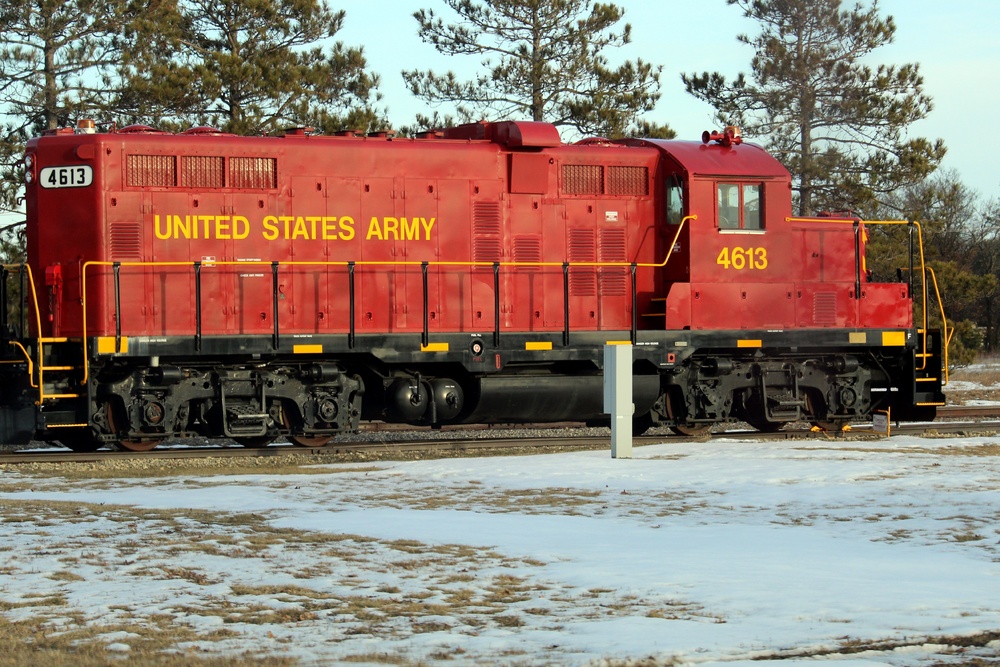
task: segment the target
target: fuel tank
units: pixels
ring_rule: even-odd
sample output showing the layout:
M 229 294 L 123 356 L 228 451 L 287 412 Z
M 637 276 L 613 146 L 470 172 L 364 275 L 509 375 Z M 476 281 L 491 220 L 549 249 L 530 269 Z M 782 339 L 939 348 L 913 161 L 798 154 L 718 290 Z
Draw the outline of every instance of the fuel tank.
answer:
M 473 410 L 459 421 L 466 423 L 512 423 L 578 421 L 597 420 L 604 414 L 603 376 L 518 375 L 480 378 L 478 384 L 479 399 Z M 659 394 L 659 378 L 655 375 L 633 375 L 633 400 L 636 415 L 650 411 Z

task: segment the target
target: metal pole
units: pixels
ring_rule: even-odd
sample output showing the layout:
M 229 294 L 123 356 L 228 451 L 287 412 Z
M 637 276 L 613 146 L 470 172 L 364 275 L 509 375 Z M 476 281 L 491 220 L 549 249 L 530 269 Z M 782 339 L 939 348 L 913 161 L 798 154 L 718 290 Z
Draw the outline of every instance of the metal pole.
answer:
M 501 317 L 500 308 L 499 274 L 500 266 L 499 261 L 494 261 L 493 266 L 494 303 L 495 316 L 494 331 L 494 346 L 499 346 L 500 342 Z
M 202 329 L 203 325 L 202 318 L 202 292 L 201 277 L 202 261 L 194 261 L 195 276 L 196 302 L 196 323 L 195 346 L 196 351 L 201 351 L 202 347 Z
M 113 262 L 114 284 L 115 314 L 115 325 L 116 333 L 115 354 L 121 352 L 121 313 L 120 290 L 120 262 Z
M 427 346 L 429 342 L 429 306 L 428 283 L 428 261 L 422 261 L 421 265 L 422 277 L 423 314 L 422 346 Z
M 348 261 L 349 285 L 349 326 L 348 345 L 349 349 L 353 349 L 355 344 L 355 335 L 356 331 L 355 316 L 355 261 Z
M 279 346 L 279 327 L 278 316 L 279 312 L 278 299 L 279 292 L 278 275 L 278 261 L 272 261 L 272 283 L 273 293 L 272 297 L 273 307 L 273 339 L 272 344 L 275 351 Z
M 563 262 L 563 281 L 564 303 L 564 322 L 563 343 L 564 347 L 569 345 L 569 332 L 570 328 L 569 315 L 569 262 Z

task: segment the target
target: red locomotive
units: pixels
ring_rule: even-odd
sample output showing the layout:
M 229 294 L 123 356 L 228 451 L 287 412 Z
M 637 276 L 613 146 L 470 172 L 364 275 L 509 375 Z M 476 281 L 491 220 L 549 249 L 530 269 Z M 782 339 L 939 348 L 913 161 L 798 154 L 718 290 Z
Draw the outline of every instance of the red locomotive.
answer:
M 115 443 L 132 450 L 150 449 L 169 437 L 201 435 L 258 444 L 283 436 L 303 445 L 321 445 L 367 420 L 427 424 L 569 421 L 603 423 L 602 352 L 606 343 L 633 343 L 636 430 L 659 424 L 692 434 L 719 422 L 744 421 L 765 431 L 799 419 L 836 427 L 889 407 L 897 419 L 931 418 L 942 401 L 942 336 L 912 322 L 912 282 L 872 283 L 864 268 L 864 224 L 846 218 L 792 219 L 789 174 L 775 159 L 731 130 L 696 141 L 590 139 L 566 146 L 553 126 L 529 121 L 465 125 L 406 139 L 384 135 L 315 136 L 296 130 L 279 137 L 239 137 L 202 127 L 175 135 L 139 125 L 99 134 L 90 125 L 48 133 L 29 142 L 26 155 L 28 262 L 5 268 L 4 299 L 21 285 L 27 305 L 4 322 L 0 436 L 8 443 L 50 438 L 80 451 Z

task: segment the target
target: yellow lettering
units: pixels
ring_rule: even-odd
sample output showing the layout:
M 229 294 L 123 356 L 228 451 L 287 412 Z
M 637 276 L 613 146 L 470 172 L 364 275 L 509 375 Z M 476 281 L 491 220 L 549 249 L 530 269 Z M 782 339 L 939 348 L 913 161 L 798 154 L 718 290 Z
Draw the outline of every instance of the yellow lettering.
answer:
M 341 231 L 339 235 L 339 239 L 346 241 L 352 240 L 355 236 L 354 226 L 355 222 L 353 218 L 349 216 L 342 216 L 339 221 Z
M 317 235 L 317 223 L 320 222 L 321 223 L 324 219 L 323 217 L 315 216 L 306 216 L 306 221 L 309 225 L 309 238 L 316 241 L 319 237 Z
M 264 229 L 263 236 L 265 240 L 272 241 L 276 240 L 279 236 L 278 219 L 274 216 L 265 216 L 262 222 Z
M 419 240 L 419 218 L 411 218 L 408 222 L 408 218 L 400 218 L 400 230 L 402 240 L 413 241 Z
M 229 216 L 217 216 L 215 219 L 215 236 L 217 239 L 228 240 L 232 238 L 230 231 Z
M 232 221 L 232 238 L 238 240 L 246 239 L 248 237 L 250 229 L 248 218 L 241 216 L 233 216 Z
M 173 216 L 174 224 L 174 238 L 179 238 L 192 239 L 192 222 L 194 222 L 195 232 L 195 238 L 197 238 L 197 228 L 196 221 L 192 221 L 192 216 L 184 215 L 182 224 L 181 220 L 181 216 Z
M 283 239 L 288 240 L 291 236 L 291 226 L 294 222 L 295 218 L 292 216 L 280 216 L 278 219 L 282 222 L 284 234 Z
M 193 240 L 243 240 L 249 238 L 253 226 L 257 223 L 242 215 L 187 215 L 155 214 L 152 219 L 155 238 L 161 240 L 182 239 Z M 268 215 L 260 219 L 262 238 L 267 241 L 286 240 L 352 241 L 358 236 L 355 219 L 351 216 L 282 216 Z M 364 240 L 395 241 L 411 241 L 430 240 L 436 218 L 379 216 L 371 216 Z M 746 261 L 753 264 L 752 268 L 764 268 L 766 264 L 766 253 L 761 249 L 748 249 Z
M 310 239 L 304 218 L 300 216 L 301 217 L 296 218 L 294 229 L 291 235 L 291 239 L 302 238 Z
M 216 216 L 207 215 L 199 216 L 199 218 L 202 222 L 203 226 L 203 234 L 202 238 L 207 239 L 213 238 L 211 234 L 212 229 L 211 225 L 217 220 Z
M 166 240 L 171 238 L 172 234 L 172 228 L 170 224 L 170 215 L 165 216 L 166 230 L 161 232 L 160 215 L 156 214 L 154 217 L 154 229 L 156 237 L 161 240 Z
M 393 240 L 399 240 L 399 220 L 394 217 L 383 217 L 383 228 L 385 240 L 389 240 L 390 230 L 392 234 Z
M 421 223 L 425 233 L 425 240 L 430 240 L 431 234 L 431 230 L 435 224 L 436 218 L 430 218 L 428 222 L 425 218 L 420 218 Z
M 321 227 L 321 236 L 322 240 L 331 240 L 337 238 L 337 218 L 335 217 L 326 216 L 321 219 L 322 222 Z

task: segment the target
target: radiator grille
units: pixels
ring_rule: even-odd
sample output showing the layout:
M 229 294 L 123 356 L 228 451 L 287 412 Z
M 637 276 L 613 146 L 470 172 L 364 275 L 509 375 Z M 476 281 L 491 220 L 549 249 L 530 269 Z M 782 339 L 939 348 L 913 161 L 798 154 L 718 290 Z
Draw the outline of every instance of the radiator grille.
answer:
M 220 156 L 183 156 L 182 161 L 181 183 L 184 187 L 207 188 L 220 188 L 225 186 L 224 171 L 224 158 Z
M 245 189 L 275 189 L 277 185 L 277 167 L 275 158 L 249 157 L 231 157 L 230 162 L 230 174 L 233 187 Z
M 649 194 L 648 171 L 647 167 L 639 166 L 611 166 L 608 170 L 608 187 L 607 194 L 614 195 L 645 195 Z
M 563 193 L 568 194 L 589 194 L 598 195 L 604 192 L 604 180 L 603 167 L 599 165 L 563 165 L 562 169 L 563 177 Z
M 128 155 L 126 165 L 126 185 L 133 187 L 173 187 L 177 185 L 176 162 L 176 157 L 169 155 Z

